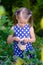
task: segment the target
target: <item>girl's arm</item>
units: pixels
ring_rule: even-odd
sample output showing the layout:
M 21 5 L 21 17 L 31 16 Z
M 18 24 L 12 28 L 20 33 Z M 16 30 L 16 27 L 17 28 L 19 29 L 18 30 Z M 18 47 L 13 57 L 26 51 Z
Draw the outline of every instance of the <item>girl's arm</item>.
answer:
M 9 44 L 14 41 L 13 36 L 14 35 L 9 35 L 7 39 L 7 43 Z
M 13 35 L 9 35 L 7 39 L 7 43 L 9 44 L 14 41 L 15 41 L 19 42 L 20 40 L 20 38 L 18 37 L 13 37 Z
M 30 37 L 29 42 L 35 42 L 36 38 L 35 37 L 34 29 L 31 25 L 30 32 L 31 39 Z
M 7 39 L 7 43 L 9 44 L 14 41 L 20 41 L 20 38 L 18 37 L 13 37 L 13 35 L 9 35 Z M 14 30 L 13 27 L 10 29 Z

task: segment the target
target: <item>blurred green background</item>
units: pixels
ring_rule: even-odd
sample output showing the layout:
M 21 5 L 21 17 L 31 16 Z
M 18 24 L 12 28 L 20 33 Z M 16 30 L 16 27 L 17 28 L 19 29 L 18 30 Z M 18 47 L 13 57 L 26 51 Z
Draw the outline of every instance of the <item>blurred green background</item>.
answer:
M 32 12 L 34 22 L 34 26 L 33 24 L 34 28 L 36 37 L 36 41 L 37 42 L 33 43 L 33 46 L 35 50 L 35 52 L 31 51 L 33 52 L 28 52 L 30 53 L 34 52 L 32 53 L 36 55 L 35 56 L 34 59 L 28 59 L 25 53 L 24 54 L 24 61 L 22 62 L 25 62 L 23 65 L 29 65 L 30 62 L 33 62 L 33 60 L 35 64 L 33 65 L 43 65 L 43 58 L 42 60 L 43 56 L 43 0 L 0 0 L 0 65 L 15 65 L 13 62 L 13 41 L 9 46 L 7 43 L 7 38 L 9 34 L 13 34 L 13 33 L 10 29 L 13 25 L 14 20 L 13 22 L 13 20 L 14 12 L 20 8 L 23 7 L 25 7 L 31 10 Z M 17 65 L 22 65 L 22 64 L 23 63 L 19 64 Z M 41 57 L 42 57 L 42 58 L 41 59 Z M 21 60 L 20 59 L 20 61 L 21 61 Z M 34 61 L 34 60 L 35 60 L 36 61 Z M 19 63 L 20 63 L 20 62 L 19 61 Z

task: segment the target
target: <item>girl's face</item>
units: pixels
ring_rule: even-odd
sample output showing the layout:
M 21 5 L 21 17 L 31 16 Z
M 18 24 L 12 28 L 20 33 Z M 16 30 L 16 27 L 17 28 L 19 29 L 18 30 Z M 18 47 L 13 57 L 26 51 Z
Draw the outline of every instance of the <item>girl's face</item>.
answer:
M 22 13 L 20 13 L 18 19 L 18 23 L 25 24 L 27 23 L 28 19 L 24 17 Z

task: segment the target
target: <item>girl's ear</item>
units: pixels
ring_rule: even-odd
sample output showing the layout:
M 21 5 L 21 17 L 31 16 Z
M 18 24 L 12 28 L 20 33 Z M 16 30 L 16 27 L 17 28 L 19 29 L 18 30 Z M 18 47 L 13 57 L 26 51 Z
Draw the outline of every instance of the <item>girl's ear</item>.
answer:
M 20 16 L 18 15 L 16 15 L 16 20 L 20 19 Z
M 18 21 L 18 16 L 16 14 L 16 18 Z

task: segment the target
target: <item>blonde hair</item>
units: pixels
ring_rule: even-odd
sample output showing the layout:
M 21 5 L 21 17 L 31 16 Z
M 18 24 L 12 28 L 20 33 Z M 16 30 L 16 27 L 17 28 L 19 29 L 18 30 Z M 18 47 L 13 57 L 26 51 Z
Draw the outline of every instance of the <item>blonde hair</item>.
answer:
M 23 7 L 21 8 L 15 12 L 14 17 L 14 24 L 17 24 L 18 23 L 16 17 L 17 16 L 21 14 L 24 18 L 28 18 L 29 20 L 30 27 L 31 26 L 33 26 L 33 22 L 32 11 L 31 11 L 28 9 Z

